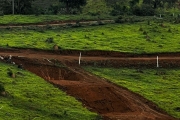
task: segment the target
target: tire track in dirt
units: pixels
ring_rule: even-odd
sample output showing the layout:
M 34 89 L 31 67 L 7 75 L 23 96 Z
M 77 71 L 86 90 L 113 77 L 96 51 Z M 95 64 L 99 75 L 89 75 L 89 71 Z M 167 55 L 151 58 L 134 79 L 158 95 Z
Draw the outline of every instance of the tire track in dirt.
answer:
M 113 84 L 105 80 L 92 75 L 83 70 L 78 64 L 78 56 L 73 53 L 64 55 L 64 53 L 61 54 L 43 51 L 25 50 L 2 50 L 0 53 L 1 56 L 5 56 L 12 55 L 12 60 L 17 64 L 22 64 L 24 68 L 34 73 L 63 90 L 83 103 L 84 106 L 90 110 L 98 113 L 103 116 L 104 119 L 107 120 L 111 119 L 112 120 L 175 120 L 175 118 L 171 117 L 161 110 L 153 103 L 145 99 L 141 96 L 130 91 L 122 87 Z M 129 56 L 125 57 L 101 56 L 89 56 L 87 55 L 82 58 L 82 64 L 86 65 L 95 64 L 92 62 L 96 62 L 96 66 L 98 64 L 104 66 L 104 65 L 108 66 L 107 61 L 112 62 L 114 66 L 121 64 L 121 66 L 128 66 L 129 64 L 133 67 L 152 67 L 152 65 L 156 65 L 156 60 L 153 55 L 149 57 L 145 56 L 137 56 L 133 57 Z M 164 56 L 160 60 L 175 66 L 176 62 L 180 65 L 179 61 L 180 57 Z M 167 64 L 162 64 L 160 65 L 164 66 Z

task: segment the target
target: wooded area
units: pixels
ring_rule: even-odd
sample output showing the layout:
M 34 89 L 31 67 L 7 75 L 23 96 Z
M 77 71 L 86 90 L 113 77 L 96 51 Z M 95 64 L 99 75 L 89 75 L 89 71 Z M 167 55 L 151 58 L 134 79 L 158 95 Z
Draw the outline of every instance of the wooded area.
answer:
M 159 12 L 170 10 L 171 11 L 177 11 L 179 8 L 180 4 L 180 0 L 50 0 L 52 1 L 46 0 L 0 0 L 0 11 L 1 15 L 8 14 L 33 14 L 37 15 L 44 14 L 79 14 L 83 13 L 93 15 L 98 15 L 103 13 L 113 15 L 125 15 L 123 14 L 130 15 L 149 16 L 157 14 Z

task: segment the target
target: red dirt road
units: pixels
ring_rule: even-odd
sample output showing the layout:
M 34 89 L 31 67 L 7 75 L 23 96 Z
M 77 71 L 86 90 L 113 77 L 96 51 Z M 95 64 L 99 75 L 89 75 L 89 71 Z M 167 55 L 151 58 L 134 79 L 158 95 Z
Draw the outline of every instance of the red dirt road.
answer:
M 19 50 L 11 49 L 13 50 L 0 49 L 0 56 L 5 56 L 12 55 L 12 61 L 18 64 L 22 64 L 24 68 L 34 73 L 63 90 L 83 103 L 85 107 L 92 111 L 99 113 L 104 119 L 111 120 L 174 120 L 176 119 L 168 115 L 157 107 L 156 105 L 140 96 L 122 87 L 113 84 L 105 80 L 91 74 L 83 70 L 78 64 L 78 59 L 79 51 L 59 51 L 54 52 L 35 50 Z M 122 66 L 131 67 L 156 67 L 156 55 L 143 55 L 139 56 L 137 55 L 125 54 L 114 52 L 90 51 L 92 52 L 82 52 L 82 65 L 90 65 L 113 66 L 118 67 Z M 159 54 L 160 58 L 160 67 L 176 67 L 180 66 L 180 58 L 178 54 Z

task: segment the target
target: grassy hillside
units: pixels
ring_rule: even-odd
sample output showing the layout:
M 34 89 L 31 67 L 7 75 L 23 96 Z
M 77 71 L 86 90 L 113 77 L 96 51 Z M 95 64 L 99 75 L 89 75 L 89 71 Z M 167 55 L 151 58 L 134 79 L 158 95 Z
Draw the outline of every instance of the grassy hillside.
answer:
M 95 16 L 80 14 L 82 15 L 41 15 L 37 16 L 33 15 L 5 15 L 0 17 L 0 25 L 3 24 L 20 24 L 37 23 L 45 22 L 56 21 L 66 21 L 71 20 L 69 21 L 78 20 L 98 20 L 99 18 L 102 19 L 112 19 L 114 18 L 108 15 L 101 15 L 98 17 L 99 16 Z
M 180 52 L 180 42 L 179 44 L 180 34 L 179 32 L 180 28 L 180 24 L 163 23 L 159 23 L 151 21 L 148 26 L 148 22 L 144 22 L 131 24 L 127 23 L 128 24 L 110 24 L 102 26 L 92 26 L 76 28 L 69 27 L 67 28 L 61 27 L 63 28 L 50 28 L 54 30 L 41 29 L 29 30 L 24 29 L 4 30 L 0 30 L 1 34 L 0 37 L 1 43 L 0 41 L 0 46 L 7 47 L 13 47 L 30 48 L 47 49 L 52 50 L 53 45 L 57 44 L 61 49 L 65 49 L 88 50 L 98 50 L 115 51 L 135 53 L 141 54 L 142 53 L 146 53 L 169 52 Z M 45 41 L 50 38 L 54 40 L 50 43 Z M 28 29 L 34 29 L 33 27 Z
M 43 80 L 43 79 L 32 74 L 24 70 L 19 70 L 21 69 L 16 68 L 16 66 L 8 65 L 1 63 L 0 64 L 0 77 L 1 75 L 0 84 L 4 85 L 5 89 L 8 94 L 4 97 L 0 96 L 1 103 L 0 101 L 0 119 L 3 120 L 37 120 L 91 120 L 96 119 L 97 115 L 97 114 L 89 112 L 86 108 L 83 108 L 82 104 L 75 99 L 67 95 L 63 92 L 57 88 Z M 12 78 L 6 73 L 10 70 L 11 70 L 16 74 L 16 78 Z
M 83 67 L 87 70 L 97 75 L 107 79 L 111 81 L 112 82 L 125 87 L 132 91 L 133 91 L 141 95 L 157 104 L 158 106 L 166 111 L 170 114 L 175 117 L 180 118 L 180 101 L 179 103 L 180 95 L 180 87 L 179 89 L 180 84 L 179 79 L 180 81 L 180 69 L 146 69 L 122 68 L 118 69 L 112 68 L 107 68 L 87 67 Z

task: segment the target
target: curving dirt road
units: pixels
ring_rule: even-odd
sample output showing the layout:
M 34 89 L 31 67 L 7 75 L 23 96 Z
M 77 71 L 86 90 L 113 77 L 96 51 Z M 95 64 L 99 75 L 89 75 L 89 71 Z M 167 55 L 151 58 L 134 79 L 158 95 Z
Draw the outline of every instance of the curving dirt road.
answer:
M 0 55 L 7 59 L 9 55 L 12 55 L 12 61 L 17 64 L 21 64 L 26 69 L 34 73 L 63 90 L 83 103 L 84 106 L 90 110 L 98 113 L 106 120 L 169 120 L 174 120 L 176 119 L 168 115 L 157 107 L 156 105 L 140 96 L 122 87 L 113 84 L 105 80 L 91 74 L 83 70 L 79 64 L 79 51 L 46 51 L 27 49 L 0 49 Z M 81 65 L 91 65 L 110 66 L 121 67 L 119 66 L 134 67 L 156 67 L 156 55 L 142 55 L 124 54 L 116 52 L 91 51 L 83 52 L 82 53 Z M 158 54 L 160 63 L 160 67 L 176 67 L 180 66 L 180 57 L 179 53 L 175 54 Z

